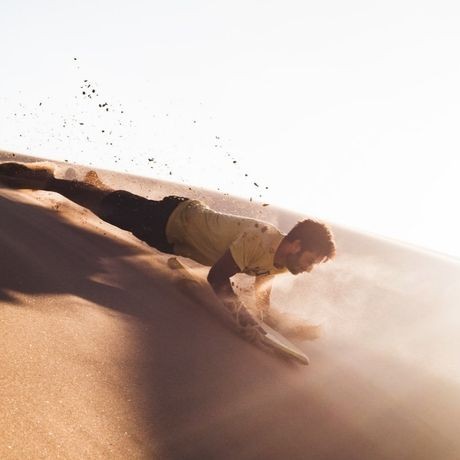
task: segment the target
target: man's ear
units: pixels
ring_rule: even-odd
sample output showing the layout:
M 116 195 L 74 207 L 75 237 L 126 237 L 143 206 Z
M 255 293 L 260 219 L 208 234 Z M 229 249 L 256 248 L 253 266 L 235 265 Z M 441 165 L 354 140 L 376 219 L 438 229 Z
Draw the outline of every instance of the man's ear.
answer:
M 297 239 L 291 242 L 290 243 L 290 253 L 295 254 L 299 253 L 301 250 L 302 249 L 301 242 L 299 239 Z

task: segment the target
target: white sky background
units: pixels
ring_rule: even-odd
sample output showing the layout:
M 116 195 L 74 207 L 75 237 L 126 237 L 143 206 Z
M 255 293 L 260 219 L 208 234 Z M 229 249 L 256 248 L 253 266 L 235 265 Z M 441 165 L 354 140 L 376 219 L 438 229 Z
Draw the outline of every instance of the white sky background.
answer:
M 0 1 L 1 58 L 0 88 L 0 148 L 9 150 L 187 183 L 287 207 L 332 222 L 398 239 L 460 257 L 458 198 L 460 194 L 460 4 L 455 1 L 400 1 L 396 2 L 342 1 L 124 1 Z

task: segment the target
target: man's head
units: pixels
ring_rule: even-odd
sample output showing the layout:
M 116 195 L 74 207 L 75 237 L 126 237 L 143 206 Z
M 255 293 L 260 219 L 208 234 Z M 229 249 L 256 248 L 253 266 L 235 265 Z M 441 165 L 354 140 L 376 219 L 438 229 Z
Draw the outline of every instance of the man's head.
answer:
M 282 245 L 283 256 L 283 264 L 291 273 L 296 274 L 303 272 L 310 272 L 315 265 L 334 258 L 336 251 L 335 244 L 331 230 L 325 224 L 309 219 L 297 223 L 291 231 L 284 237 Z

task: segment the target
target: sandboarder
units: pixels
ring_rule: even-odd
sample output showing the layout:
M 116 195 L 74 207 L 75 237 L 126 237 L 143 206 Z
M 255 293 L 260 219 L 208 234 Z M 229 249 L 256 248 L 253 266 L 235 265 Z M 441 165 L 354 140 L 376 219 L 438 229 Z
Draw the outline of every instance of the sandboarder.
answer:
M 55 192 L 88 209 L 105 221 L 131 233 L 151 246 L 163 252 L 188 257 L 210 268 L 207 279 L 217 295 L 234 315 L 235 320 L 241 328 L 249 334 L 254 323 L 245 306 L 234 293 L 230 279 L 234 274 L 243 273 L 254 276 L 258 312 L 261 317 L 266 317 L 270 306 L 271 281 L 276 274 L 289 272 L 295 275 L 304 272 L 309 272 L 318 264 L 332 259 L 335 255 L 335 243 L 331 230 L 323 223 L 309 219 L 297 223 L 288 234 L 284 234 L 273 225 L 254 219 L 215 211 L 200 201 L 180 196 L 168 196 L 159 201 L 151 200 L 124 190 L 114 190 L 102 183 L 94 171 L 88 172 L 84 181 L 70 180 L 56 178 L 51 168 L 25 166 L 21 163 L 0 163 L 0 183 L 12 188 L 42 190 Z

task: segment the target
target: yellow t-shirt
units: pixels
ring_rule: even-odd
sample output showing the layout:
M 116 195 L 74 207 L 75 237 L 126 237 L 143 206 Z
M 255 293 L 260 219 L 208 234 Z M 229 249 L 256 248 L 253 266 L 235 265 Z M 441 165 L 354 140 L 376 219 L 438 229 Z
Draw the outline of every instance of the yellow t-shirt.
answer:
M 285 272 L 285 268 L 279 269 L 274 266 L 274 255 L 284 236 L 274 225 L 249 218 L 222 213 L 213 210 L 203 203 L 197 200 L 189 200 L 182 203 L 174 210 L 167 223 L 166 234 L 169 243 L 173 245 L 175 254 L 185 256 L 197 261 L 201 264 L 211 266 L 222 257 L 226 250 L 230 249 L 233 258 L 242 272 L 251 275 L 275 274 Z

